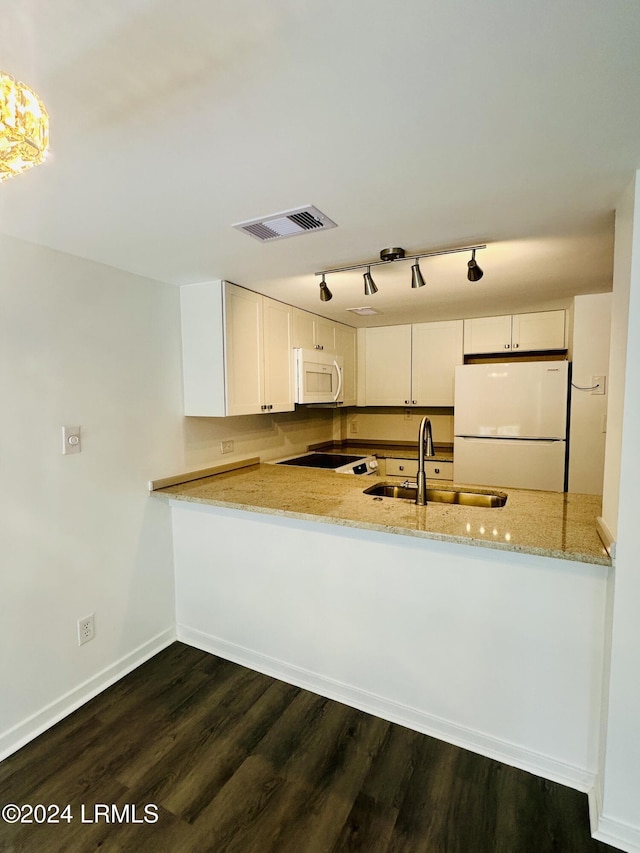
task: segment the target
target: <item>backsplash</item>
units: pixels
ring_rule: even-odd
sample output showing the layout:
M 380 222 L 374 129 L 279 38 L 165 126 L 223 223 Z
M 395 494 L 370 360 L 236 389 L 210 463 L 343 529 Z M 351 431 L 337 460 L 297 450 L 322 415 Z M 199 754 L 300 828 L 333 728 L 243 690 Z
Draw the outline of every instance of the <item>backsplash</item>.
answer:
M 310 444 L 341 439 L 341 417 L 343 413 L 333 409 L 315 409 L 298 406 L 294 412 L 218 418 L 184 417 L 184 436 L 185 462 L 189 471 L 251 456 L 259 456 L 264 461 L 306 451 Z M 233 451 L 223 454 L 221 447 L 221 442 L 233 442 Z
M 368 407 L 364 409 L 352 409 L 344 413 L 341 438 L 352 439 L 382 441 L 416 442 L 421 418 L 426 414 L 431 418 L 434 444 L 453 444 L 453 408 L 384 408 Z

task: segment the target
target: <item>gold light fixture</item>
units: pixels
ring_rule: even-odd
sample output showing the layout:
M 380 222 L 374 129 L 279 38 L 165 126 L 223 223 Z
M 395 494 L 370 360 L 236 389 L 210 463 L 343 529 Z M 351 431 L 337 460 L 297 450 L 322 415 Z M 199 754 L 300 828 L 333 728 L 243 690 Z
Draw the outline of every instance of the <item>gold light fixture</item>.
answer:
M 49 126 L 48 115 L 39 97 L 28 87 L 0 70 L 0 182 L 41 163 L 46 157 L 49 141 Z
M 372 295 L 378 291 L 371 275 L 371 267 L 386 265 L 399 261 L 415 260 L 412 266 L 411 287 L 415 289 L 426 285 L 420 269 L 419 262 L 422 258 L 427 258 L 451 254 L 472 252 L 472 258 L 468 263 L 468 281 L 478 281 L 483 277 L 483 272 L 477 264 L 475 257 L 475 252 L 487 248 L 485 244 L 434 251 L 427 251 L 407 256 L 404 249 L 398 247 L 383 249 L 380 253 L 380 260 L 324 270 L 315 273 L 316 276 L 322 276 L 320 297 L 323 301 L 327 301 L 323 288 L 326 288 L 325 277 L 332 274 L 359 269 L 366 269 L 364 276 L 364 291 L 366 295 Z

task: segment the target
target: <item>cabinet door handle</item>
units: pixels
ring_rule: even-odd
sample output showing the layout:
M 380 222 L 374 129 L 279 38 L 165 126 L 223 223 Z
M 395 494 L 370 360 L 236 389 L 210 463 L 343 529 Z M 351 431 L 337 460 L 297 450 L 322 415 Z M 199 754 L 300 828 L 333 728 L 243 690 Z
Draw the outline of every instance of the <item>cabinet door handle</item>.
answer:
M 504 347 L 506 349 L 510 349 L 510 344 L 505 344 Z
M 515 349 L 519 348 L 519 344 L 518 343 L 514 343 L 513 346 L 514 350 Z
M 417 404 L 417 400 L 413 400 L 411 401 L 413 405 L 416 405 Z
M 399 469 L 400 471 L 404 471 L 404 467 L 403 465 L 399 465 Z
M 440 469 L 439 468 L 435 468 L 434 471 L 435 474 L 440 473 Z
M 317 344 L 316 344 L 314 348 L 317 350 L 323 350 L 323 345 Z

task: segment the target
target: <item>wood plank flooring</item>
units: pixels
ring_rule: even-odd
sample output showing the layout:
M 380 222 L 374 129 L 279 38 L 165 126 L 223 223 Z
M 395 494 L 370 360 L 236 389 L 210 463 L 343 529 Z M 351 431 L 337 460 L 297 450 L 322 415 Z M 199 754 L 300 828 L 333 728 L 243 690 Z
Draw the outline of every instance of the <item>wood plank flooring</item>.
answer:
M 600 853 L 615 849 L 590 839 L 586 795 L 387 722 L 180 644 L 176 643 L 0 764 L 0 803 L 70 805 L 71 821 L 54 824 L 0 824 L 1 853 L 87 853 L 92 850 L 161 853 L 337 853 L 341 851 L 375 853 Z M 96 813 L 96 803 L 109 809 Z

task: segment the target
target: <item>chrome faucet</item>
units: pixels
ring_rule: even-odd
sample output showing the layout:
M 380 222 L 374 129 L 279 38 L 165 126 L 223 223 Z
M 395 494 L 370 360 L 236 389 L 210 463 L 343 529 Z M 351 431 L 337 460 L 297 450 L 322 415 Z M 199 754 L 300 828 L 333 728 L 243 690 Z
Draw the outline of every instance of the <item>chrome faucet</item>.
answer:
M 431 422 L 428 416 L 424 416 L 421 421 L 419 429 L 418 442 L 418 461 L 417 484 L 416 504 L 423 507 L 426 503 L 426 489 L 425 456 L 431 457 L 434 456 L 433 442 Z

